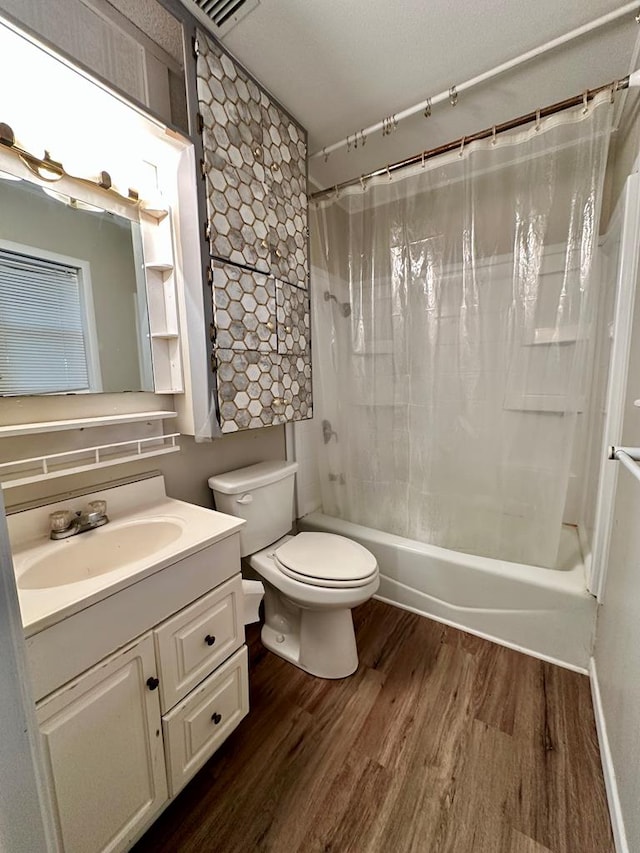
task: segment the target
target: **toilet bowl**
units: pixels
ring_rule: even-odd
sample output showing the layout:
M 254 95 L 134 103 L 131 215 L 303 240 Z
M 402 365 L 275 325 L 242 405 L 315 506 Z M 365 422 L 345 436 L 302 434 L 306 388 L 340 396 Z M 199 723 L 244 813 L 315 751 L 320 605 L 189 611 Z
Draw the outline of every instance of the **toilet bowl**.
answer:
M 330 679 L 347 677 L 357 669 L 358 660 L 351 608 L 368 600 L 378 590 L 379 578 L 376 559 L 367 549 L 347 538 L 328 533 L 306 532 L 289 536 L 293 513 L 293 486 L 297 463 L 268 462 L 209 478 L 218 510 L 247 519 L 247 523 L 240 531 L 241 553 L 265 583 L 265 619 L 261 636 L 266 648 L 311 674 Z

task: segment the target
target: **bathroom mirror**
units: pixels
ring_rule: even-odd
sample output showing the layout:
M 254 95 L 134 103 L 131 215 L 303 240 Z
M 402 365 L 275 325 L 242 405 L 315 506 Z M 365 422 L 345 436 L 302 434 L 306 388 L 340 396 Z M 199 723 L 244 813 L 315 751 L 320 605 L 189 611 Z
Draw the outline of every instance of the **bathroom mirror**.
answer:
M 142 247 L 139 223 L 62 195 L 51 185 L 50 189 L 0 172 L 0 396 L 46 394 L 154 391 Z

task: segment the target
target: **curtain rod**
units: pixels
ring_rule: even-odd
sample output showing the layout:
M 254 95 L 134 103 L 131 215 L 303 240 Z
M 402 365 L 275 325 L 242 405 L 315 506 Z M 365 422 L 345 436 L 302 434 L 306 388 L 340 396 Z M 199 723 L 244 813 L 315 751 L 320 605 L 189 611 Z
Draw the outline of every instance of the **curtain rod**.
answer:
M 613 93 L 628 88 L 635 83 L 636 71 L 633 75 L 587 91 L 583 93 L 485 129 L 471 135 L 460 137 L 450 142 L 411 156 L 366 174 L 318 191 L 311 194 L 310 198 L 314 200 L 339 192 L 346 187 L 361 184 L 368 180 L 385 175 L 391 176 L 394 172 L 410 166 L 420 164 L 441 155 L 464 147 L 473 142 L 489 138 L 582 104 L 608 89 Z
M 535 58 L 604 26 L 628 14 L 636 14 L 636 21 L 640 24 L 637 0 L 636 0 L 598 18 L 523 54 L 501 64 L 470 79 L 413 106 L 405 109 L 384 119 L 310 155 L 310 160 L 322 156 L 326 157 L 333 152 L 346 146 L 348 149 L 359 137 L 363 141 L 371 134 L 382 130 L 384 135 L 388 135 L 397 126 L 398 122 L 423 111 L 430 113 L 432 106 L 450 99 L 455 103 L 459 94 L 496 77 Z

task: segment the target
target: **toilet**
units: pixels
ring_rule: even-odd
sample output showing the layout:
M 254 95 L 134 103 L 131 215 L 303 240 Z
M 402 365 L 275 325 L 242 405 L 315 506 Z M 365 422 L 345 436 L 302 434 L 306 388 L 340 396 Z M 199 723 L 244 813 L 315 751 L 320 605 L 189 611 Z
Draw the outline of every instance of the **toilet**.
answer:
M 351 609 L 369 599 L 378 589 L 379 577 L 376 559 L 368 550 L 348 538 L 323 532 L 303 532 L 291 536 L 295 474 L 298 467 L 296 462 L 269 461 L 208 478 L 218 511 L 246 519 L 246 523 L 240 530 L 241 555 L 261 578 L 265 587 L 265 620 L 261 636 L 264 647 L 309 673 L 326 679 L 339 679 L 350 675 L 357 669 L 358 659 Z

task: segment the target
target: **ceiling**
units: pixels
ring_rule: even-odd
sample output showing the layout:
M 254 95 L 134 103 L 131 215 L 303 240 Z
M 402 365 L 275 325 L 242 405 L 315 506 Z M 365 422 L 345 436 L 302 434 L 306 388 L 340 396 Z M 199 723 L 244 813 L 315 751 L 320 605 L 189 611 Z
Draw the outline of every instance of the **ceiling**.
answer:
M 612 0 L 493 0 L 404 0 L 401 4 L 380 0 L 263 0 L 222 41 L 309 131 L 310 153 L 445 90 L 624 5 Z M 326 163 L 322 157 L 310 161 L 311 180 L 326 187 L 413 154 L 619 78 L 635 69 L 634 50 L 640 31 L 633 14 L 460 95 L 457 106 L 442 103 L 434 107 L 431 118 L 420 115 L 406 120 L 389 136 L 371 135 L 363 149 L 334 152 Z

